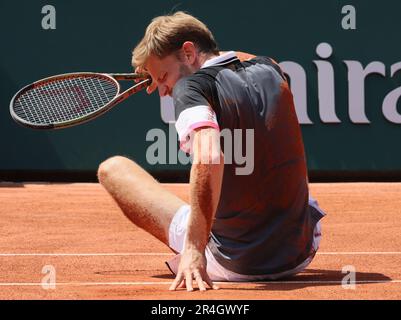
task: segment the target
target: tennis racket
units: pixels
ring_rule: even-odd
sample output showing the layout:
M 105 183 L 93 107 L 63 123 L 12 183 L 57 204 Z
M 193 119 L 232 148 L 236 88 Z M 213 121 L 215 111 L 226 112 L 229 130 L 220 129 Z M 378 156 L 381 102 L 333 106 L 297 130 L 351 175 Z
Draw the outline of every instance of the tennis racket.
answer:
M 151 79 L 147 75 L 134 73 L 130 74 L 114 74 L 92 73 L 86 72 L 84 73 L 73 73 L 58 75 L 40 80 L 29 85 L 20 90 L 12 99 L 10 103 L 10 113 L 13 119 L 18 123 L 23 126 L 36 129 L 57 129 L 69 127 L 84 123 L 97 117 L 103 114 L 132 95 L 145 88 L 151 83 Z M 118 81 L 129 80 L 135 81 L 135 85 L 120 94 L 121 87 Z

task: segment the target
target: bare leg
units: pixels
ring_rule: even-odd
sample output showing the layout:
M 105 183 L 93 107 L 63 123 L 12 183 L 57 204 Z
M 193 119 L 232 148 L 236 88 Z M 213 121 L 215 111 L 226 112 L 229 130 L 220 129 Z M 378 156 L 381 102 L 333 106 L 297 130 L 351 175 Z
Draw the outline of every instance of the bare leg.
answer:
M 154 178 L 138 165 L 129 159 L 121 156 L 116 156 L 107 160 L 100 165 L 98 171 L 98 177 L 100 182 L 114 199 L 127 217 L 135 224 L 151 234 L 167 245 L 169 239 L 168 232 L 170 224 L 177 210 L 186 203 L 182 200 L 162 187 Z

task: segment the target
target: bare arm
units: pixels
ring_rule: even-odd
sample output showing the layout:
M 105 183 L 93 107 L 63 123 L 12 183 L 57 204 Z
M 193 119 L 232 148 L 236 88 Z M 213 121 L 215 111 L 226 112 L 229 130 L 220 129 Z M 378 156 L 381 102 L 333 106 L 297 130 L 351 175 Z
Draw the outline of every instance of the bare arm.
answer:
M 193 148 L 193 163 L 190 176 L 190 198 L 192 213 L 188 227 L 187 248 L 194 247 L 199 250 L 204 250 L 208 240 L 214 216 L 220 196 L 223 168 L 223 155 L 218 146 L 219 142 L 219 133 L 216 129 L 206 128 L 195 133 Z
M 200 290 L 206 290 L 203 281 L 213 288 L 218 288 L 213 285 L 206 272 L 206 266 L 205 249 L 208 241 L 213 220 L 219 200 L 224 168 L 224 158 L 219 146 L 219 142 L 220 136 L 218 130 L 210 128 L 205 128 L 196 131 L 193 138 L 193 163 L 190 176 L 190 193 L 191 213 L 188 223 L 187 235 L 177 276 L 169 290 L 175 290 L 184 280 L 188 291 L 193 291 L 192 278 L 195 279 Z

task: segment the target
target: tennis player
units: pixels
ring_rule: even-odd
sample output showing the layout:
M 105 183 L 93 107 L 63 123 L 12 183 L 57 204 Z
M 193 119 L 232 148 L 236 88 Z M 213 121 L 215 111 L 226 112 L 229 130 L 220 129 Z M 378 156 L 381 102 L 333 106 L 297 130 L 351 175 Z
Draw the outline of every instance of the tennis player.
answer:
M 309 265 L 318 249 L 321 237 L 319 220 L 325 215 L 315 200 L 309 197 L 307 171 L 303 142 L 293 103 L 293 98 L 286 79 L 279 66 L 271 58 L 232 52 L 219 52 L 215 39 L 204 23 L 182 11 L 171 15 L 156 17 L 149 25 L 143 38 L 133 52 L 133 64 L 137 71 L 147 72 L 152 78 L 153 84 L 147 89 L 149 94 L 158 89 L 160 96 L 172 96 L 177 119 L 176 127 L 182 148 L 191 153 L 192 163 L 190 175 L 190 204 L 185 202 L 167 191 L 137 164 L 127 158 L 118 156 L 108 159 L 99 166 L 98 179 L 131 221 L 163 242 L 178 254 L 166 264 L 176 276 L 169 290 L 183 287 L 192 292 L 195 284 L 202 292 L 207 286 L 217 289 L 213 281 L 243 281 L 272 280 L 290 276 L 300 272 Z M 220 133 L 223 129 L 233 132 L 238 128 L 244 137 L 247 128 L 253 132 L 253 170 L 244 174 L 235 160 L 228 162 L 225 156 L 234 152 L 220 143 Z

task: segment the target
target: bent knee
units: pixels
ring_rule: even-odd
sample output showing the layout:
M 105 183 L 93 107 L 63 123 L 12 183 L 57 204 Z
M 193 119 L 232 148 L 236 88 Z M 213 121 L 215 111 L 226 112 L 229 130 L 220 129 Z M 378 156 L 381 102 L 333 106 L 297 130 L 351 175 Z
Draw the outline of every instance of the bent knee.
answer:
M 124 169 L 124 168 L 131 160 L 122 156 L 114 156 L 106 160 L 99 165 L 97 174 L 98 176 L 99 181 L 101 182 L 111 177 L 115 174 L 118 174 L 119 171 Z

